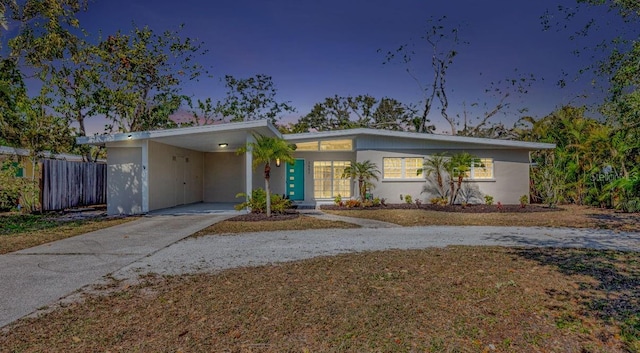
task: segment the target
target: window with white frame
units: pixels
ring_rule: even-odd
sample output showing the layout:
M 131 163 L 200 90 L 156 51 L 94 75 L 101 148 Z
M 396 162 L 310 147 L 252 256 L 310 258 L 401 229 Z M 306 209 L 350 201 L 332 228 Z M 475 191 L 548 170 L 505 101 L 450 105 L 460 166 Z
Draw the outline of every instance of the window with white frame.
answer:
M 383 160 L 383 179 L 423 179 L 423 175 L 418 175 L 417 170 L 423 167 L 423 158 L 407 157 L 385 157 Z
M 479 180 L 494 179 L 494 164 L 492 158 L 476 158 L 471 166 L 470 172 L 467 173 L 467 177 L 471 180 Z
M 351 197 L 351 192 L 350 179 L 345 179 L 341 178 L 345 168 L 351 165 L 351 161 L 314 161 L 313 165 L 314 169 L 314 197 L 317 199 L 328 199 L 333 198 L 339 195 L 346 198 Z
M 316 141 L 302 142 L 296 143 L 296 150 L 299 151 L 351 151 L 353 148 L 353 141 L 350 139 L 344 139 L 342 140 L 328 140 Z

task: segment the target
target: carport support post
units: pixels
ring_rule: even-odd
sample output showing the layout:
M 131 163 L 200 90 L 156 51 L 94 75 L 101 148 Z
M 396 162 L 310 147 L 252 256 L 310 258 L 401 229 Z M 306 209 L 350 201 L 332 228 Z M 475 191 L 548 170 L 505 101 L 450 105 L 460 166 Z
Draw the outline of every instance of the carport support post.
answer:
M 253 175 L 253 165 L 252 167 L 253 160 L 252 151 L 248 149 L 245 155 L 245 172 L 246 192 L 245 190 L 246 196 L 247 201 L 250 196 L 252 191 L 253 185 L 252 177 Z M 248 135 L 246 139 L 246 144 L 256 141 L 252 135 Z

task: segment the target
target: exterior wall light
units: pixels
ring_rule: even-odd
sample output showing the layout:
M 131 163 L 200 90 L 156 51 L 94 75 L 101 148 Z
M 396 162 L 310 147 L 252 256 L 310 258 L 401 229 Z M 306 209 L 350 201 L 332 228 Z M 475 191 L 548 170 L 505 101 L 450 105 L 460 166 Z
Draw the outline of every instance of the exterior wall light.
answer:
M 281 166 L 281 162 L 279 158 L 277 158 L 276 161 L 276 167 L 280 167 Z
M 226 148 L 228 145 L 228 143 L 219 143 L 219 147 L 222 148 Z

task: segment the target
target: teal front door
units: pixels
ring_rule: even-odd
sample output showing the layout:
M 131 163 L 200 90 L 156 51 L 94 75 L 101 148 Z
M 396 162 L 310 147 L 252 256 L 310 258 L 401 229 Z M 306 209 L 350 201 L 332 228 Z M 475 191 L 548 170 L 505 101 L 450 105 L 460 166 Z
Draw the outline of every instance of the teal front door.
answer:
M 291 200 L 301 201 L 304 200 L 304 159 L 296 159 L 293 165 L 286 163 L 286 193 Z

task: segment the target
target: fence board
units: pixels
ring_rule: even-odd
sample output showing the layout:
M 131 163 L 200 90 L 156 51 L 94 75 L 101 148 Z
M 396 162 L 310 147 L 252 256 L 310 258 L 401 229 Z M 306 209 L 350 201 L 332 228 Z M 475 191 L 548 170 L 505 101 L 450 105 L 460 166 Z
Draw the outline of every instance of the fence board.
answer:
M 42 211 L 61 210 L 67 208 L 100 204 L 106 203 L 106 164 L 100 163 L 73 162 L 61 160 L 44 159 L 42 162 L 42 187 L 41 191 L 42 195 Z

